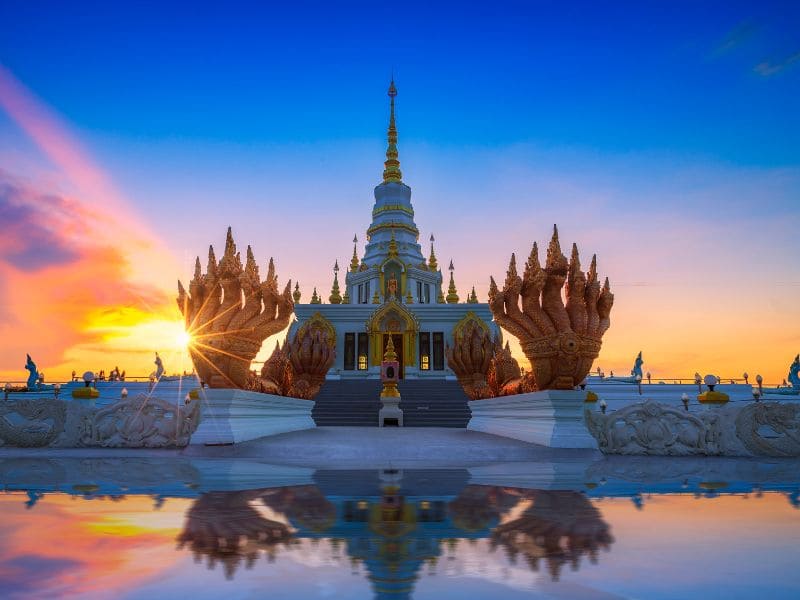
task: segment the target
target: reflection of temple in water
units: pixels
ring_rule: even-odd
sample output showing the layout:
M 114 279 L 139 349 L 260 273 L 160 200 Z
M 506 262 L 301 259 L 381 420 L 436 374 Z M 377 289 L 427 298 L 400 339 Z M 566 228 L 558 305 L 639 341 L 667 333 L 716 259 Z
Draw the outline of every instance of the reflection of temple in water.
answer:
M 595 563 L 599 549 L 609 549 L 613 539 L 598 510 L 580 492 L 531 490 L 516 488 L 469 485 L 466 470 L 454 469 L 443 471 L 317 471 L 314 485 L 203 494 L 188 511 L 184 528 L 178 539 L 181 548 L 189 547 L 199 563 L 204 557 L 209 568 L 222 563 L 226 577 L 232 578 L 239 567 L 252 568 L 261 552 L 271 562 L 279 551 L 306 539 L 313 541 L 329 540 L 334 551 L 343 550 L 353 568 L 364 567 L 377 598 L 409 598 L 424 568 L 433 574 L 443 553 L 452 553 L 460 540 L 489 539 L 493 550 L 501 548 L 512 564 L 522 559 L 534 572 L 544 568 L 555 581 L 566 564 L 577 570 L 584 555 Z

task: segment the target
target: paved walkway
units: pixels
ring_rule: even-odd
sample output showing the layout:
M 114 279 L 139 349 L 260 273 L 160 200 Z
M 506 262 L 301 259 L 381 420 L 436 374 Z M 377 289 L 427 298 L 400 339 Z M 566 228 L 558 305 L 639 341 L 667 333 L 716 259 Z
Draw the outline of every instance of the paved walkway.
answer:
M 553 449 L 503 437 L 455 428 L 430 428 L 319 427 L 314 429 L 287 433 L 242 443 L 235 446 L 206 448 L 188 447 L 186 453 L 191 455 L 257 458 L 280 464 L 311 465 L 319 467 L 348 465 L 364 467 L 423 463 L 428 466 L 466 465 L 540 460 L 557 456 L 601 456 L 597 451 Z
M 542 461 L 557 458 L 573 457 L 577 459 L 602 456 L 598 451 L 553 449 L 516 440 L 463 429 L 441 428 L 318 427 L 318 428 L 276 435 L 234 445 L 213 447 L 191 446 L 180 450 L 89 448 L 65 449 L 39 448 L 0 448 L 0 458 L 43 458 L 162 457 L 235 458 L 257 459 L 268 463 L 323 468 L 361 467 L 366 468 L 384 468 L 388 465 L 403 467 L 420 466 L 433 467 L 481 465 L 504 462 Z

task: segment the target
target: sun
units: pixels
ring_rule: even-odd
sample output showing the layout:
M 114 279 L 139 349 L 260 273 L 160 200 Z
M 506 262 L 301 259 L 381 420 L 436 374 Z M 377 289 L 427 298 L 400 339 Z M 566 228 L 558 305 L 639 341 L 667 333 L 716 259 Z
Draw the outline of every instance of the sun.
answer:
M 192 341 L 192 337 L 190 333 L 185 331 L 182 331 L 177 334 L 176 339 L 176 344 L 178 348 L 183 349 L 188 349 Z

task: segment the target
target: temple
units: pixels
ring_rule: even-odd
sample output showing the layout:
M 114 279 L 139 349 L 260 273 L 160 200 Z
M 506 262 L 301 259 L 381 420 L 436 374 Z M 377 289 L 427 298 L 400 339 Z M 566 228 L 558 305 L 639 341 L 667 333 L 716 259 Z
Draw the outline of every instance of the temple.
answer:
M 434 236 L 430 235 L 430 253 L 427 260 L 423 254 L 411 199 L 411 188 L 403 182 L 398 152 L 395 113 L 396 86 L 392 80 L 389 88 L 390 106 L 387 149 L 382 182 L 375 187 L 371 223 L 366 231 L 366 244 L 359 256 L 358 237 L 354 238 L 353 255 L 344 278 L 344 291 L 342 295 L 339 280 L 339 262 L 335 261 L 333 285 L 326 305 L 315 290 L 309 303 L 301 303 L 301 292 L 297 286 L 294 293 L 296 321 L 290 326 L 289 339 L 306 323 L 317 322 L 335 337 L 336 359 L 327 375 L 329 379 L 361 378 L 378 379 L 384 350 L 390 337 L 398 356 L 401 378 L 451 379 L 455 377 L 445 358 L 445 346 L 453 344 L 453 335 L 468 324 L 476 324 L 493 338 L 500 335 L 488 304 L 478 302 L 474 289 L 461 301 L 455 284 L 453 262 L 449 263 L 449 283 L 445 293 L 443 275 L 434 251 Z

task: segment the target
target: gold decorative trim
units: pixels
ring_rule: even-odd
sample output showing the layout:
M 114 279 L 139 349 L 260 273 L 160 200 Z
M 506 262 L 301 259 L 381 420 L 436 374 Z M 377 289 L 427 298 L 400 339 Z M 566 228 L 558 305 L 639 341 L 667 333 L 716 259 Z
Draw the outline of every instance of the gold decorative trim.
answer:
M 326 332 L 329 345 L 335 347 L 336 339 L 336 330 L 332 323 L 318 311 L 316 312 L 299 327 L 295 335 L 300 337 L 309 328 L 321 329 Z

